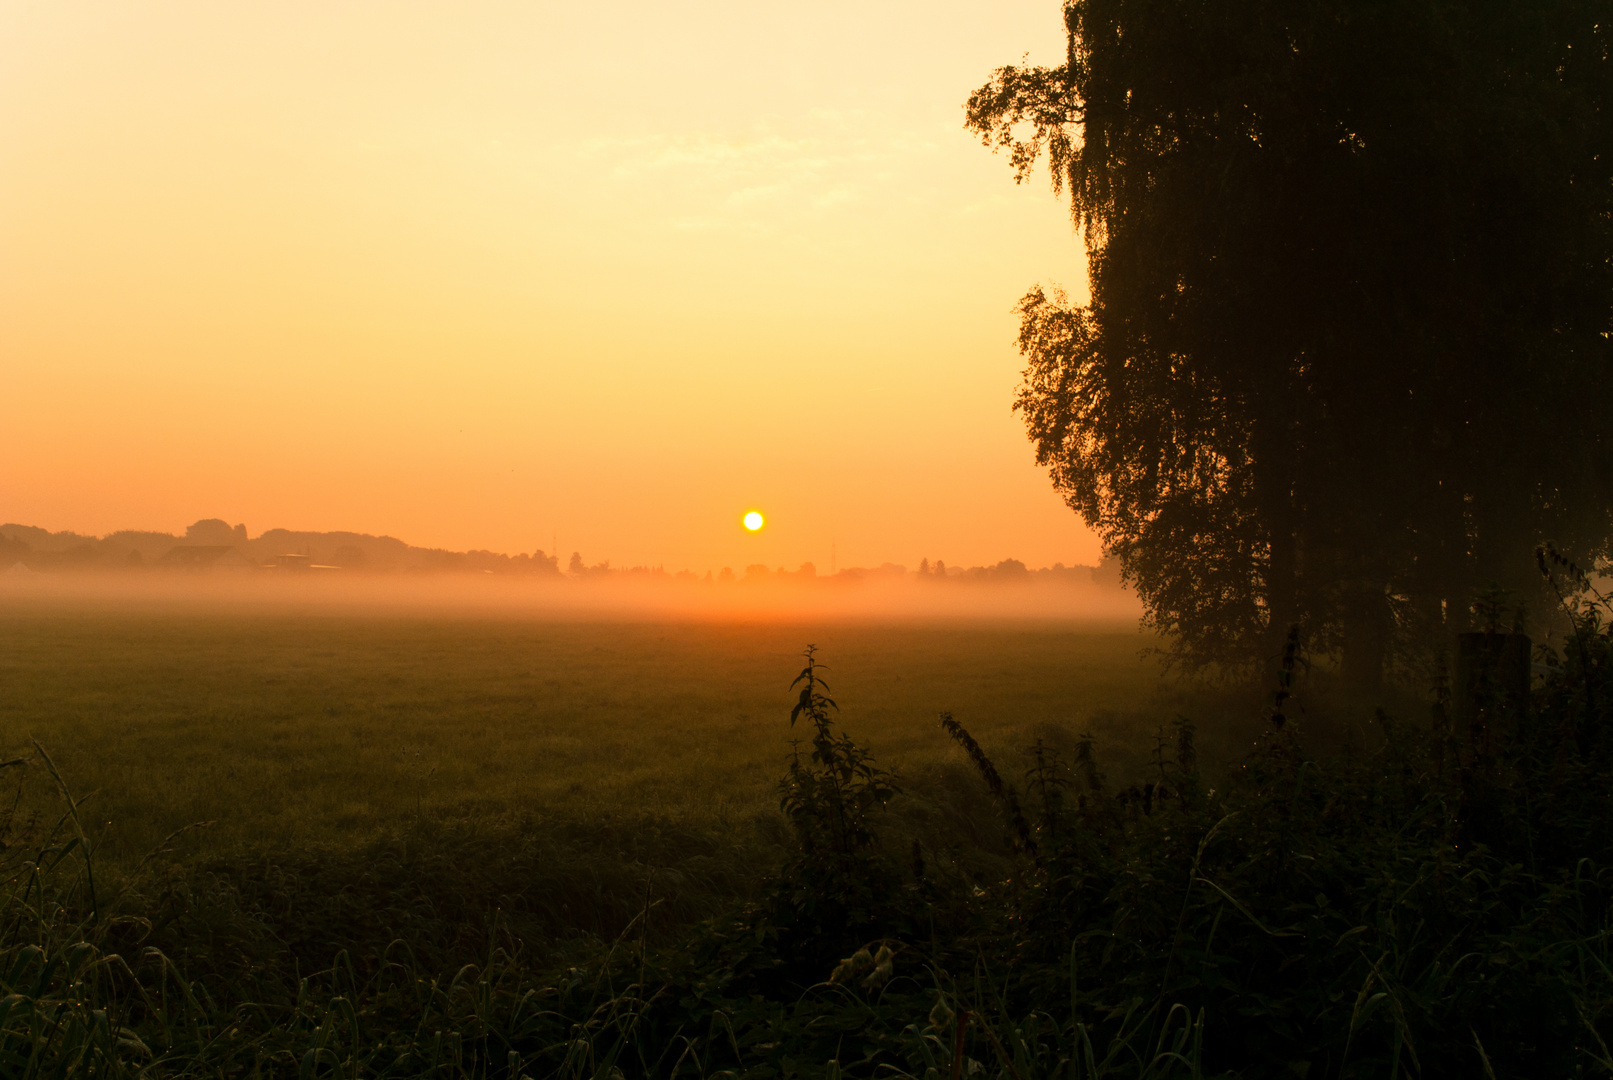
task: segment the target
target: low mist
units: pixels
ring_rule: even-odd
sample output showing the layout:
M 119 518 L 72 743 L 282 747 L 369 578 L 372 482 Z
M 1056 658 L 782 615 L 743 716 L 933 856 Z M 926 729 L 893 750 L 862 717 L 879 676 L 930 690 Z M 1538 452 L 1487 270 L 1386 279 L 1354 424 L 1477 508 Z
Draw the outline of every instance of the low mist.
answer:
M 962 575 L 942 580 L 901 570 L 807 578 L 775 572 L 708 580 L 653 573 L 588 577 L 449 573 L 425 575 L 300 572 L 89 574 L 0 572 L 0 602 L 9 606 L 188 607 L 300 609 L 330 613 L 467 614 L 540 619 L 602 619 L 783 620 L 837 618 L 867 620 L 1004 619 L 1121 620 L 1138 618 L 1141 610 L 1134 597 L 1117 584 L 1095 580 L 1086 567 L 967 579 Z
M 540 551 L 510 555 L 481 550 L 458 552 L 416 547 L 395 538 L 348 532 L 298 532 L 276 528 L 251 538 L 244 526 L 208 518 L 190 525 L 183 535 L 126 531 L 95 537 L 14 524 L 0 525 L 0 602 L 92 605 L 269 607 L 388 612 L 479 612 L 517 618 L 775 620 L 846 618 L 875 620 L 994 619 L 1116 620 L 1140 617 L 1141 605 L 1120 584 L 1118 563 L 1033 569 L 1014 559 L 964 569 L 924 559 L 916 569 L 892 564 L 820 574 L 811 562 L 789 569 L 758 564 L 703 573 L 591 563 L 575 552 L 563 569 L 558 555 Z

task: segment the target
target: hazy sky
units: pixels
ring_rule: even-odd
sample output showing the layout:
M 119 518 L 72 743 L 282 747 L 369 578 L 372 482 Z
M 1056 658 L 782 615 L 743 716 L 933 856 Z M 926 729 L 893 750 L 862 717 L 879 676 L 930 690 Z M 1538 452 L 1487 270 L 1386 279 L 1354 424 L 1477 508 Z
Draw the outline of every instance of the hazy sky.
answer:
M 658 3 L 0 2 L 0 519 L 93 533 L 128 527 L 175 530 L 204 515 L 263 528 L 356 529 L 449 548 L 580 550 L 589 561 L 699 568 L 755 562 L 838 564 L 1095 561 L 1097 543 L 1051 490 L 1009 405 L 1019 376 L 1012 305 L 1032 282 L 1084 283 L 1082 250 L 1044 179 L 1016 189 L 1008 167 L 962 131 L 962 101 L 1000 64 L 1062 55 L 1058 0 Z M 761 535 L 744 535 L 738 517 L 756 507 L 770 518 Z

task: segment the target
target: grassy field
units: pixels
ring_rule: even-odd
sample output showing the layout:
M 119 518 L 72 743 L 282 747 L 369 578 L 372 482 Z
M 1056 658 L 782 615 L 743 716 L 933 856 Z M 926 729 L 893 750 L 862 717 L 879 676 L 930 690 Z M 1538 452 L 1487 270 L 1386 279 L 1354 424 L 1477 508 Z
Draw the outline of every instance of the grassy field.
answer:
M 1268 718 L 1263 691 L 1172 686 L 1131 627 L 1037 621 L 779 623 L 540 620 L 488 613 L 18 602 L 0 605 L 0 749 L 23 762 L 0 773 L 19 801 L 0 804 L 0 1075 L 26 1078 L 357 1077 L 540 1078 L 986 1076 L 1089 1077 L 1392 1076 L 1415 1054 L 1421 1076 L 1613 1075 L 1612 720 L 1613 633 L 1589 616 L 1501 747 L 1410 695 L 1379 716 L 1327 698 L 1325 675 L 1306 674 L 1283 722 Z M 815 705 L 792 733 L 790 685 L 807 642 L 819 646 L 840 717 Z M 816 754 L 789 772 L 790 739 L 817 731 Z M 53 768 L 77 794 L 80 821 L 65 820 Z M 865 750 L 894 774 L 898 795 L 861 767 Z M 942 733 L 942 710 L 969 729 Z
M 898 773 L 922 775 L 957 758 L 935 722 L 938 711 L 951 710 L 991 748 L 1011 752 L 1053 727 L 1092 732 L 1113 749 L 1139 753 L 1142 714 L 1168 721 L 1174 714 L 1158 700 L 1156 662 L 1141 655 L 1148 642 L 1127 625 L 1022 624 L 880 625 L 549 623 L 508 618 L 372 616 L 215 611 L 62 611 L 14 606 L 0 614 L 0 737 L 11 752 L 38 740 L 78 791 L 89 792 L 103 859 L 115 864 L 139 858 L 169 833 L 195 821 L 214 823 L 184 840 L 191 854 L 353 840 L 421 818 L 471 818 L 561 812 L 573 817 L 641 816 L 718 825 L 769 815 L 792 734 L 787 722 L 800 650 L 809 642 L 819 645 L 846 728 Z M 50 794 L 37 776 L 26 797 L 50 806 Z

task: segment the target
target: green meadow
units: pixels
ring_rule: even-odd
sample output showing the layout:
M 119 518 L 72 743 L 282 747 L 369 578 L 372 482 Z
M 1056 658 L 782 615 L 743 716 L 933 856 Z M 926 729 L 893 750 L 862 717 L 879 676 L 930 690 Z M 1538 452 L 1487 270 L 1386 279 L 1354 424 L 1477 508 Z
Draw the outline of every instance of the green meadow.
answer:
M 1291 649 L 1268 689 L 1172 683 L 1134 626 L 1043 620 L 656 621 L 561 619 L 443 608 L 408 613 L 265 604 L 61 603 L 14 593 L 0 612 L 0 880 L 0 1075 L 25 1079 L 282 1077 L 623 1080 L 632 1077 L 1033 1077 L 1552 1076 L 1613 1074 L 1613 809 L 1613 629 L 1588 608 L 1520 711 L 1494 703 L 1465 723 L 1413 686 L 1382 710 L 1349 700 Z M 791 686 L 809 643 L 822 663 L 805 699 Z
M 189 853 L 293 850 L 304 845 L 354 842 L 424 819 L 497 819 L 528 814 L 652 817 L 708 827 L 777 815 L 777 782 L 792 743 L 790 686 L 806 643 L 818 644 L 845 727 L 877 750 L 884 767 L 917 776 L 958 759 L 936 722 L 939 711 L 952 711 L 989 746 L 1013 753 L 1049 728 L 1091 732 L 1118 750 L 1136 749 L 1139 712 L 1157 697 L 1158 663 L 1143 654 L 1150 641 L 1125 624 L 995 623 L 829 625 L 543 621 L 505 617 L 375 616 L 273 612 L 17 610 L 1 613 L 0 735 L 11 758 L 38 742 L 87 801 L 102 858 L 115 865 L 143 857 L 176 829 L 206 821 L 180 848 Z M 43 778 L 33 777 L 26 795 L 45 810 L 55 797 Z

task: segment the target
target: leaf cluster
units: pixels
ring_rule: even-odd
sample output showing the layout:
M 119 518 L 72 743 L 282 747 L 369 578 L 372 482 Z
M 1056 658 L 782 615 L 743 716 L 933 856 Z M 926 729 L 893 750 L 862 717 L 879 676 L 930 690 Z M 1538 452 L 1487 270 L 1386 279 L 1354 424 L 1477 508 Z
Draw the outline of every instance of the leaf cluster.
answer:
M 1415 658 L 1429 631 L 1461 630 L 1468 596 L 1491 580 L 1526 592 L 1532 584 L 1517 569 L 1540 538 L 1599 552 L 1613 535 L 1613 471 L 1607 466 L 1613 387 L 1605 378 L 1613 335 L 1613 25 L 1595 0 L 1516 4 L 1268 0 L 1232 5 L 1184 5 L 1161 0 L 1068 0 L 1064 64 L 1004 66 L 966 102 L 966 127 L 1008 156 L 1020 182 L 1042 158 L 1087 240 L 1089 302 L 1033 287 L 1019 303 L 1024 379 L 1015 405 L 1057 490 L 1100 534 L 1184 664 L 1240 666 L 1274 658 L 1288 624 L 1301 622 L 1313 651 L 1353 650 L 1364 673 Z

